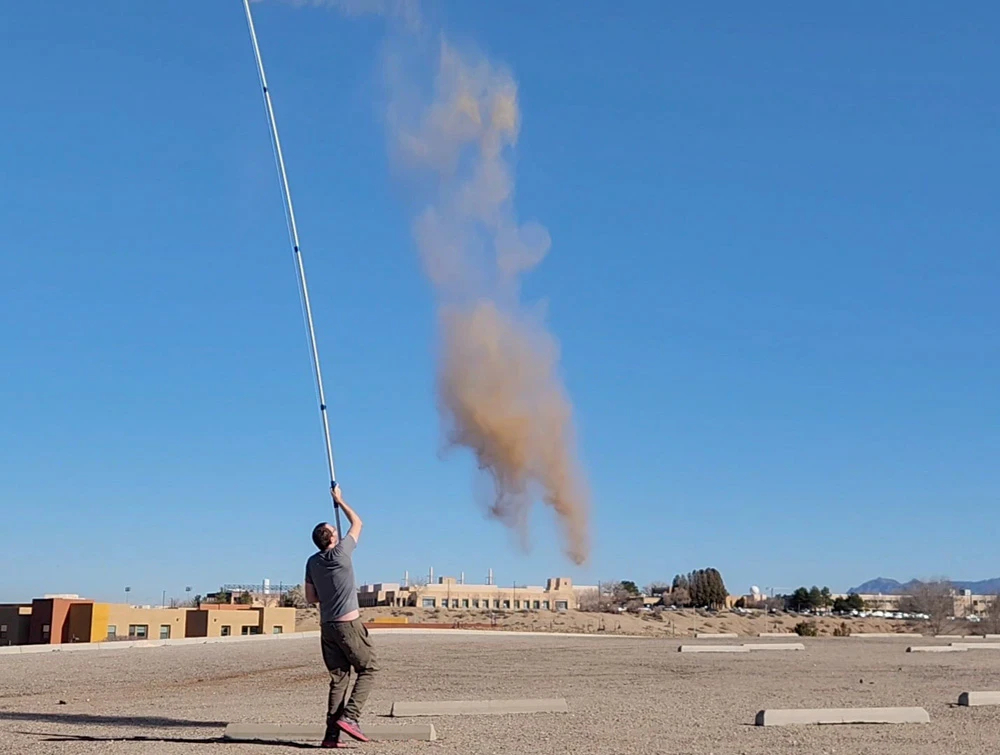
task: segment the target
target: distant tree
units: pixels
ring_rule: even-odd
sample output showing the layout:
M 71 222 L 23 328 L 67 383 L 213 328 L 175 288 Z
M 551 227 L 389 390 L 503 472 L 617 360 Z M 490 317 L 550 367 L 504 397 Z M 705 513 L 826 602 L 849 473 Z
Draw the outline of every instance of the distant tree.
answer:
M 253 601 L 253 598 L 250 592 L 244 590 L 240 595 L 238 599 L 238 603 L 244 605 L 252 605 Z
M 840 613 L 849 613 L 853 611 L 860 611 L 864 610 L 864 601 L 857 593 L 850 593 L 847 597 L 837 597 L 833 602 L 833 611 Z
M 818 609 L 823 607 L 823 600 L 822 591 L 815 585 L 808 591 L 808 606 L 812 609 Z
M 781 610 L 786 607 L 786 596 L 773 596 L 775 597 L 768 598 L 764 600 L 764 606 L 768 611 L 775 610 L 773 611 Z
M 702 602 L 703 592 L 702 582 L 699 571 L 692 571 L 686 576 L 685 581 L 690 598 L 690 605 L 697 607 L 704 605 Z
M 786 604 L 787 608 L 793 611 L 802 611 L 810 606 L 810 593 L 808 589 L 803 586 L 796 589 L 791 595 L 786 597 Z
M 640 593 L 639 589 L 635 582 L 630 580 L 622 580 L 619 584 L 621 590 L 631 596 L 638 596 Z
M 578 606 L 580 611 L 591 612 L 596 612 L 600 610 L 601 602 L 598 590 L 593 589 L 579 593 L 578 598 Z
M 1000 595 L 995 594 L 990 597 L 983 620 L 983 626 L 985 633 L 994 634 L 1000 634 Z
M 907 596 L 900 603 L 900 609 L 907 613 L 925 614 L 929 616 L 928 627 L 935 634 L 941 633 L 950 620 L 954 613 L 953 585 L 945 579 L 936 579 L 932 581 L 915 583 Z
M 833 605 L 833 600 L 831 592 L 828 586 L 824 586 L 821 590 L 822 607 L 829 607 Z
M 645 594 L 651 596 L 661 596 L 665 593 L 669 592 L 671 588 L 670 584 L 663 582 L 655 581 L 646 585 L 645 590 Z
M 663 595 L 663 600 L 669 605 L 680 607 L 688 607 L 691 603 L 690 593 L 684 588 L 677 588 Z
M 678 575 L 674 580 L 674 593 L 685 589 L 689 597 L 690 605 L 700 608 L 705 607 L 719 607 L 724 606 L 728 593 L 721 575 L 716 568 L 694 570 L 684 577 Z
M 710 589 L 711 605 L 721 608 L 724 607 L 729 594 L 727 590 L 721 574 L 717 569 L 713 568 L 708 570 L 710 581 Z
M 306 600 L 304 590 L 302 585 L 296 585 L 286 591 L 282 597 L 282 606 L 300 609 L 309 607 Z

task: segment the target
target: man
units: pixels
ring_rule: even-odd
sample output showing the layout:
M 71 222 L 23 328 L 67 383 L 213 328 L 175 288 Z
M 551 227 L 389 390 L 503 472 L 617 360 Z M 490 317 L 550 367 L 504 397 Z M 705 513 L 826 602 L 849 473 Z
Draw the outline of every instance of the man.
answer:
M 357 545 L 362 527 L 362 520 L 343 498 L 337 485 L 331 492 L 335 503 L 345 514 L 350 526 L 347 536 L 341 539 L 336 529 L 326 522 L 318 524 L 313 530 L 312 537 L 318 551 L 309 558 L 306 565 L 305 586 L 306 599 L 311 604 L 320 604 L 322 658 L 331 676 L 325 737 L 321 746 L 328 748 L 345 747 L 339 740 L 341 731 L 360 741 L 368 741 L 358 723 L 363 707 L 372 688 L 378 667 L 373 646 L 360 617 L 354 573 L 351 556 Z M 348 697 L 352 667 L 356 671 L 357 677 L 352 694 Z

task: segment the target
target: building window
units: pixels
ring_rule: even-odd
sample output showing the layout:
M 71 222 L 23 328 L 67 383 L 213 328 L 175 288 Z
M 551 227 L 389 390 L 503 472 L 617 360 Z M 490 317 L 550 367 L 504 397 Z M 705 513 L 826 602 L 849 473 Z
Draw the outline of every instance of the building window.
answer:
M 116 625 L 108 625 L 107 630 L 107 639 L 112 640 L 116 639 L 117 629 Z
M 50 638 L 51 626 L 48 624 L 44 624 L 42 627 L 42 642 L 48 642 Z
M 434 598 L 422 598 L 422 607 L 427 608 L 431 608 L 435 607 L 436 601 Z
M 498 599 L 494 599 L 494 607 L 495 609 L 499 609 L 500 607 L 500 600 Z
M 556 611 L 568 611 L 568 601 L 555 601 Z
M 171 633 L 171 629 L 170 625 L 160 625 L 159 639 L 165 640 L 170 638 Z
M 508 600 L 504 600 L 502 606 L 503 609 L 510 609 L 510 601 Z
M 8 625 L 4 624 L 0 626 L 0 639 L 6 639 L 8 632 Z
M 516 600 L 515 602 L 514 600 L 514 608 L 516 609 L 520 609 L 521 605 L 521 601 Z
M 464 608 L 468 608 L 470 607 L 469 600 L 467 599 L 463 599 L 462 602 L 462 607 Z
M 231 636 L 231 625 L 221 625 L 221 636 Z
M 536 600 L 534 601 L 533 602 L 533 609 L 535 610 L 539 610 L 540 606 L 540 601 Z
M 452 602 L 452 607 L 454 608 L 458 608 L 459 606 L 459 600 L 457 599 L 453 599 Z
M 478 608 L 480 607 L 480 603 L 479 599 L 473 599 L 473 606 L 474 608 Z
M 273 626 L 272 629 L 272 634 L 282 634 L 283 632 L 283 627 L 281 626 Z
M 129 638 L 144 639 L 148 636 L 148 625 L 129 625 Z
M 250 635 L 257 635 L 261 633 L 260 627 L 254 626 L 242 626 L 241 629 L 241 635 L 245 636 Z
M 550 608 L 550 602 L 547 600 L 542 602 L 542 609 L 545 610 L 549 610 Z

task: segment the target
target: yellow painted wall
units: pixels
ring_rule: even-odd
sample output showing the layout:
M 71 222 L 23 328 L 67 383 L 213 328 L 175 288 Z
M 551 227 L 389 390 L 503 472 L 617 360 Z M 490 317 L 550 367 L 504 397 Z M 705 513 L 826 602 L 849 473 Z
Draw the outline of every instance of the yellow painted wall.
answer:
M 268 607 L 263 609 L 262 626 L 262 633 L 267 634 L 274 634 L 274 627 L 281 627 L 281 633 L 289 633 L 295 631 L 295 609 L 283 607 Z
M 261 627 L 261 612 L 266 609 L 253 608 L 246 610 L 209 610 L 207 636 L 212 637 L 222 636 L 222 626 L 230 626 L 230 636 L 241 636 L 243 626 L 256 627 Z
M 170 639 L 185 638 L 186 613 L 188 609 L 158 609 L 135 608 L 122 604 L 108 604 L 107 618 L 102 626 L 105 638 L 108 625 L 116 625 L 117 639 L 128 638 L 129 625 L 145 625 L 149 628 L 145 639 L 155 640 L 160 638 L 160 625 L 170 625 Z
M 107 627 L 109 623 L 110 605 L 106 603 L 94 603 L 92 613 L 90 637 L 90 642 L 101 642 L 107 639 Z

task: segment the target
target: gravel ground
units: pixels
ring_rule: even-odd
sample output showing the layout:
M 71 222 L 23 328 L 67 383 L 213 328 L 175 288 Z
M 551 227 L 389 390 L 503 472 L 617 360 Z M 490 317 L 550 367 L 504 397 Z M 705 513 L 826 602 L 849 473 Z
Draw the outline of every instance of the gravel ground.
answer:
M 800 754 L 837 753 L 844 755 L 997 753 L 1000 749 L 1000 708 L 963 709 L 953 706 L 961 690 L 1000 689 L 1000 652 L 986 650 L 947 654 L 906 654 L 906 640 L 823 639 L 808 641 L 806 652 L 735 655 L 680 655 L 673 640 L 433 634 L 376 634 L 383 672 L 364 721 L 396 724 L 385 716 L 392 700 L 482 699 L 566 697 L 571 714 L 436 718 L 439 741 L 379 743 L 355 746 L 355 752 L 478 755 L 497 753 L 565 754 L 569 750 L 596 753 Z M 0 753 L 227 753 L 291 753 L 302 745 L 220 743 L 225 722 L 321 723 L 327 683 L 315 638 L 277 641 L 0 657 Z M 931 725 L 759 728 L 751 725 L 757 710 L 766 707 L 914 706 L 924 706 L 931 714 Z

